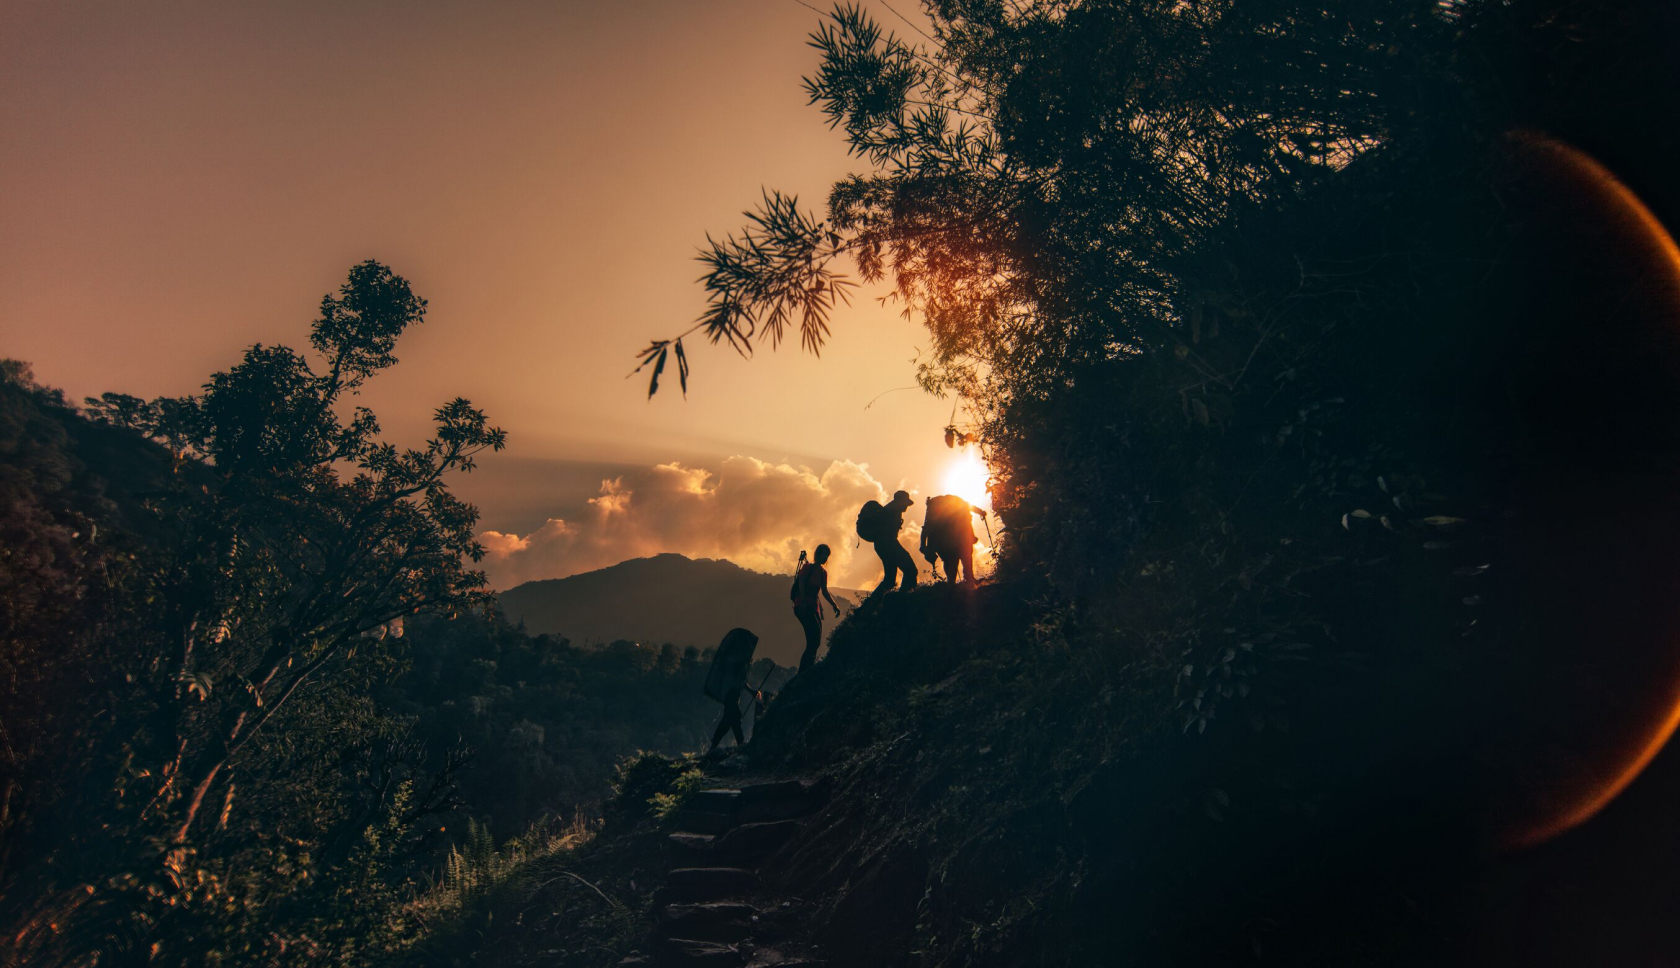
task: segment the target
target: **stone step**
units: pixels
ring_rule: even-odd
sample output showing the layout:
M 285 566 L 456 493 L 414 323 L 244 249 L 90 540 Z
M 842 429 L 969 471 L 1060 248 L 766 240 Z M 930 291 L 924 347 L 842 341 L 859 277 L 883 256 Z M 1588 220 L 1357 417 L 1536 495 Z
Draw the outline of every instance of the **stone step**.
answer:
M 746 962 L 738 948 L 732 945 L 697 939 L 670 938 L 666 944 L 669 964 L 702 968 L 737 968 Z
M 738 791 L 741 803 L 759 803 L 777 800 L 802 799 L 806 796 L 808 784 L 796 779 L 769 781 L 741 786 Z
M 716 835 L 680 831 L 668 834 L 667 839 L 670 844 L 685 851 L 705 853 L 713 849 L 716 839 Z
M 727 788 L 713 788 L 693 791 L 683 801 L 683 809 L 703 812 L 726 813 L 733 813 L 742 801 L 742 790 Z
M 796 818 L 812 814 L 827 802 L 832 784 L 829 777 L 825 776 L 814 781 L 792 780 L 773 781 L 741 787 L 737 817 L 742 822 L 763 822 Z
M 734 839 L 726 847 L 722 842 L 727 833 L 718 835 L 683 832 L 668 835 L 670 868 L 728 866 L 753 868 L 779 844 L 771 842 L 771 838 L 752 835 Z
M 757 888 L 758 878 L 754 872 L 740 868 L 678 868 L 669 873 L 676 876 L 652 892 L 652 907 L 657 910 L 667 904 L 735 900 L 750 897 Z M 713 870 L 723 872 L 715 875 L 709 873 Z
M 673 900 L 722 899 L 747 893 L 757 886 L 759 879 L 755 871 L 738 867 L 683 867 L 668 871 L 664 887 L 674 894 Z
M 739 902 L 717 901 L 700 903 L 673 903 L 665 905 L 659 919 L 659 927 L 668 937 L 723 942 L 741 941 L 752 933 L 757 910 L 750 905 Z
M 733 817 L 739 823 L 758 823 L 794 819 L 806 816 L 820 808 L 820 803 L 808 798 L 781 799 L 744 803 Z
M 833 780 L 831 776 L 823 775 L 813 779 L 787 779 L 740 783 L 724 786 L 704 787 L 700 792 L 715 792 L 726 796 L 732 792 L 737 794 L 740 802 L 748 802 L 803 797 L 815 794 L 826 797 Z
M 713 840 L 712 850 L 719 855 L 761 856 L 772 851 L 790 839 L 801 825 L 801 820 L 790 819 L 786 820 L 742 824 Z
M 809 952 L 794 947 L 770 946 L 756 949 L 747 963 L 747 968 L 820 968 L 824 963 Z
M 737 821 L 732 812 L 728 813 L 697 809 L 692 809 L 686 804 L 676 812 L 673 819 L 680 832 L 705 834 L 721 834 L 737 826 Z
M 737 851 L 726 854 L 715 849 L 716 835 L 679 832 L 667 835 L 669 866 L 675 867 L 724 866 L 749 864 L 752 859 Z

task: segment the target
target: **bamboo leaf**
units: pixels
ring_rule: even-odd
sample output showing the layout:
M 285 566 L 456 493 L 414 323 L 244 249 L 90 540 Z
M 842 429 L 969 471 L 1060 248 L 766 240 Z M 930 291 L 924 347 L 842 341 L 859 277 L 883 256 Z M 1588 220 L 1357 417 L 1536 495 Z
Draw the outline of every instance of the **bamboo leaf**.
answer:
M 655 365 L 651 375 L 648 393 L 650 399 L 657 392 L 659 379 L 667 360 L 668 348 L 659 350 Z

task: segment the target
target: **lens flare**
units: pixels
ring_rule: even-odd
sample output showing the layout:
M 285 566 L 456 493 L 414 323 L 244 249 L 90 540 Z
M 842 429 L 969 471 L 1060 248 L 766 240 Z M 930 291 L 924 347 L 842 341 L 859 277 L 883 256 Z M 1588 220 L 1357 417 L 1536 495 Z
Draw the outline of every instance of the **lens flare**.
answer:
M 990 510 L 991 504 L 988 489 L 990 471 L 976 448 L 971 446 L 963 449 L 947 466 L 940 485 L 940 493 L 957 495 L 974 506 Z
M 1576 148 L 1536 131 L 1519 131 L 1510 138 L 1518 155 L 1545 172 L 1550 193 L 1597 212 L 1599 232 L 1584 243 L 1602 247 L 1610 244 L 1626 254 L 1627 277 L 1617 282 L 1617 298 L 1630 301 L 1627 291 L 1663 292 L 1672 307 L 1673 293 L 1680 292 L 1680 248 L 1652 211 L 1606 167 Z M 1622 744 L 1579 771 L 1583 779 L 1566 781 L 1560 777 L 1545 798 L 1559 803 L 1506 834 L 1506 846 L 1527 847 L 1542 843 L 1590 819 L 1623 792 L 1644 771 L 1680 725 L 1680 679 L 1672 678 L 1650 692 L 1656 699 L 1640 698 L 1630 727 L 1621 727 Z M 1622 339 L 1646 339 L 1653 347 L 1671 346 L 1672 309 L 1666 313 L 1622 311 Z M 1622 644 L 1673 656 L 1674 642 L 1665 640 Z M 1671 616 L 1672 603 L 1651 601 L 1649 608 Z M 1630 547 L 1636 543 L 1624 538 L 1622 543 Z M 1607 736 L 1617 727 L 1606 725 Z

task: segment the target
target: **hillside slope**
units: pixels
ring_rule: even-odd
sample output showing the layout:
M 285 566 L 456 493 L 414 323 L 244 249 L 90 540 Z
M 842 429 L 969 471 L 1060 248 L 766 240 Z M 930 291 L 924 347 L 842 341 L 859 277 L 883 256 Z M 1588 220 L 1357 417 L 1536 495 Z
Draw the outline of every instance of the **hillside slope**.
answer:
M 1680 767 L 1671 754 L 1617 808 L 1618 822 L 1592 825 L 1540 853 L 1496 856 L 1473 847 L 1453 818 L 1465 790 L 1429 759 L 1442 757 L 1426 714 L 1404 721 L 1386 714 L 1383 676 L 1343 678 L 1345 698 L 1314 702 L 1305 688 L 1290 696 L 1291 729 L 1181 728 L 1173 659 L 1138 641 L 1091 641 L 1004 586 L 969 593 L 947 585 L 868 602 L 836 632 L 829 656 L 780 692 L 750 746 L 721 760 L 640 764 L 624 777 L 606 827 L 592 844 L 541 861 L 478 912 L 471 936 L 453 935 L 454 951 L 422 944 L 418 964 L 471 964 L 474 952 L 494 950 L 505 965 L 928 965 L 997 968 L 1025 965 L 1565 965 L 1590 963 L 1593 950 L 1627 955 L 1672 950 L 1680 931 L 1666 914 L 1675 892 L 1651 887 L 1651 876 L 1680 857 L 1680 835 L 1668 830 Z M 823 794 L 796 822 L 754 825 L 755 816 L 718 816 L 714 802 L 796 781 Z M 1393 756 L 1383 737 L 1409 736 L 1428 751 L 1414 758 Z M 514 914 L 547 906 L 571 913 L 514 924 Z M 730 842 L 754 836 L 748 872 Z M 728 898 L 695 897 L 700 873 Z M 732 871 L 751 882 L 722 884 Z
M 626 639 L 652 645 L 715 647 L 728 629 L 747 627 L 760 636 L 758 654 L 784 665 L 797 664 L 804 639 L 787 601 L 791 577 L 753 572 L 725 560 L 693 559 L 677 554 L 660 554 L 565 578 L 524 583 L 498 595 L 509 621 L 522 622 L 532 634 L 563 634 L 579 645 Z M 836 598 L 857 600 L 859 593 L 836 589 Z

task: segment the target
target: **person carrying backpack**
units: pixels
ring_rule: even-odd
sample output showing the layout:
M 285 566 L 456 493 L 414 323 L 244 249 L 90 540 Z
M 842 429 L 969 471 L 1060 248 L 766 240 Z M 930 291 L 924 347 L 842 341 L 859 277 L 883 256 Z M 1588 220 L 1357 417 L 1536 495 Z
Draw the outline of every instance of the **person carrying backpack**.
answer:
M 918 580 L 919 570 L 912 556 L 899 542 L 898 535 L 903 525 L 903 513 L 914 504 L 907 491 L 898 490 L 888 504 L 884 506 L 874 501 L 867 502 L 860 510 L 857 521 L 857 532 L 860 538 L 870 542 L 882 563 L 884 571 L 883 581 L 870 593 L 876 594 L 890 591 L 897 587 L 899 573 L 903 573 L 903 589 L 907 591 L 914 588 Z
M 747 687 L 748 673 L 759 637 L 745 628 L 735 628 L 726 634 L 715 652 L 703 689 L 707 696 L 723 705 L 723 715 L 711 739 L 708 753 L 715 751 L 726 734 L 732 732 L 738 746 L 745 743 L 742 712 L 739 705 L 739 693 Z M 756 698 L 762 700 L 762 693 L 757 693 Z
M 821 640 L 823 615 L 820 598 L 826 598 L 835 615 L 840 615 L 840 608 L 830 594 L 825 564 L 832 552 L 828 545 L 820 543 L 815 550 L 812 560 L 804 564 L 804 553 L 790 593 L 794 614 L 805 633 L 805 647 L 800 659 L 798 671 L 803 672 L 814 663 Z
M 942 495 L 928 498 L 920 542 L 920 550 L 926 560 L 937 569 L 937 562 L 942 561 L 945 574 L 948 580 L 955 582 L 960 564 L 965 583 L 975 584 L 973 552 L 977 537 L 973 528 L 973 515 L 986 515 L 985 511 L 954 495 Z

